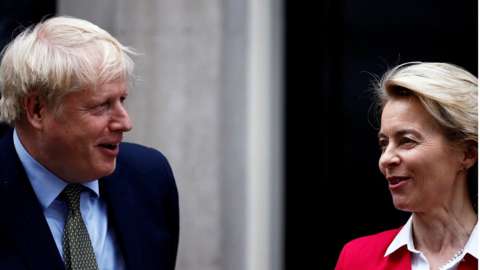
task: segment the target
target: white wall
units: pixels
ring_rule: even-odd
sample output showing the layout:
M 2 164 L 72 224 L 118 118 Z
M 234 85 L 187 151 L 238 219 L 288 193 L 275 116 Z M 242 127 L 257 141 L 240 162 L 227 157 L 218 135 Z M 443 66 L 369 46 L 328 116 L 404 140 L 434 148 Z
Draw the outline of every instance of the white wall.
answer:
M 280 116 L 281 93 L 278 81 L 280 53 L 278 30 L 272 22 L 280 18 L 276 1 L 230 0 L 86 0 L 82 1 L 58 0 L 58 14 L 80 17 L 94 22 L 114 35 L 124 44 L 134 48 L 141 54 L 135 58 L 138 80 L 130 93 L 127 105 L 135 127 L 127 136 L 127 140 L 151 146 L 160 150 L 169 158 L 175 174 L 180 195 L 181 229 L 177 270 L 259 270 L 280 269 L 281 235 L 280 212 L 281 188 L 280 159 L 281 155 Z

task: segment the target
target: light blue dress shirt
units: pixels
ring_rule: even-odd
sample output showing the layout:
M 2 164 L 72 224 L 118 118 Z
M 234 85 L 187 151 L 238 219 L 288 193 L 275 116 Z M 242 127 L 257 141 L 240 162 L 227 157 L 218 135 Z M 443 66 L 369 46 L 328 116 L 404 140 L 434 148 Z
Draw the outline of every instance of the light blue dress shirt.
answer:
M 68 183 L 62 180 L 55 175 L 34 159 L 26 150 L 20 141 L 15 129 L 14 131 L 14 146 L 24 168 L 35 193 L 43 209 L 43 212 L 52 234 L 59 252 L 63 258 L 63 247 L 62 243 L 64 226 L 67 213 L 67 206 L 62 200 L 57 199 L 60 194 Z M 125 265 L 111 227 L 109 227 L 107 216 L 107 207 L 105 202 L 100 197 L 98 180 L 94 180 L 83 184 L 89 192 L 82 192 L 80 199 L 80 211 L 88 231 L 96 257 L 98 266 L 100 270 L 121 270 L 125 269 Z

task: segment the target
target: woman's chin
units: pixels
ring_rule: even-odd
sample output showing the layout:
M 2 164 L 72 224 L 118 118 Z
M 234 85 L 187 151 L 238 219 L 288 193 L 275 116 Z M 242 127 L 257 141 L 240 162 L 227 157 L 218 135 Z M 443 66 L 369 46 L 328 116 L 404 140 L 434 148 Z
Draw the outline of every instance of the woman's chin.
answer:
M 410 202 L 404 198 L 395 198 L 395 195 L 393 198 L 393 203 L 395 208 L 402 211 L 409 212 L 413 212 L 414 208 L 411 202 Z

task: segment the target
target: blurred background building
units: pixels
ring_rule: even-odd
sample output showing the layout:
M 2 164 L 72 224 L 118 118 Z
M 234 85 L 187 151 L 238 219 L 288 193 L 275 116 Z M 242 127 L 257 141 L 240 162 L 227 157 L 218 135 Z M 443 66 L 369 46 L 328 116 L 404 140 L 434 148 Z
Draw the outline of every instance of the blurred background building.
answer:
M 41 9 L 38 1 L 1 1 L 1 24 L 3 44 L 22 28 L 51 15 L 67 15 L 87 19 L 105 29 L 127 46 L 133 47 L 139 54 L 135 58 L 137 79 L 129 94 L 127 106 L 135 128 L 126 136 L 126 140 L 158 148 L 168 157 L 174 171 L 180 195 L 181 229 L 177 266 L 178 270 L 263 269 L 280 269 L 282 248 L 281 232 L 281 160 L 281 97 L 279 73 L 281 69 L 280 4 L 273 1 L 139 0 L 92 0 L 78 1 L 72 0 L 42 1 Z
M 445 0 L 368 1 L 332 0 L 310 2 L 287 0 L 86 0 L 82 1 L 66 0 L 0 0 L 0 48 L 25 27 L 51 15 L 68 15 L 87 19 L 102 27 L 139 53 L 135 58 L 137 79 L 126 103 L 135 126 L 125 139 L 158 148 L 169 158 L 176 177 L 180 195 L 181 225 L 177 270 L 262 270 L 333 269 L 340 249 L 349 239 L 402 225 L 408 215 L 394 210 L 385 182 L 378 169 L 377 122 L 371 106 L 370 80 L 396 64 L 409 61 L 438 61 L 455 63 L 477 74 L 478 54 L 478 3 L 471 0 L 453 3 Z

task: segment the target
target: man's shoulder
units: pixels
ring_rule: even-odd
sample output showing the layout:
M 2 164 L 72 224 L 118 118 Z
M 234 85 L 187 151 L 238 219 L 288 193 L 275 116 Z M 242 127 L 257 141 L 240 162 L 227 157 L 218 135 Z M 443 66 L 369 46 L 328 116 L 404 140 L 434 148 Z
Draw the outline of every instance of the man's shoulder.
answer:
M 122 160 L 136 161 L 142 163 L 148 162 L 152 160 L 158 162 L 159 160 L 166 161 L 166 157 L 158 150 L 154 148 L 134 143 L 124 142 L 120 144 L 120 145 L 118 158 Z
M 153 148 L 133 143 L 124 142 L 120 144 L 119 154 L 118 156 L 117 163 L 120 167 L 133 169 L 137 171 L 149 173 L 148 172 L 163 170 L 171 171 L 169 163 L 167 159 L 160 151 Z
M 135 152 L 149 154 L 147 153 L 153 154 L 157 153 L 162 154 L 157 149 L 143 145 L 135 143 L 129 142 L 122 142 L 120 145 L 120 150 L 125 151 L 131 152 Z M 121 151 L 120 152 L 121 155 Z

